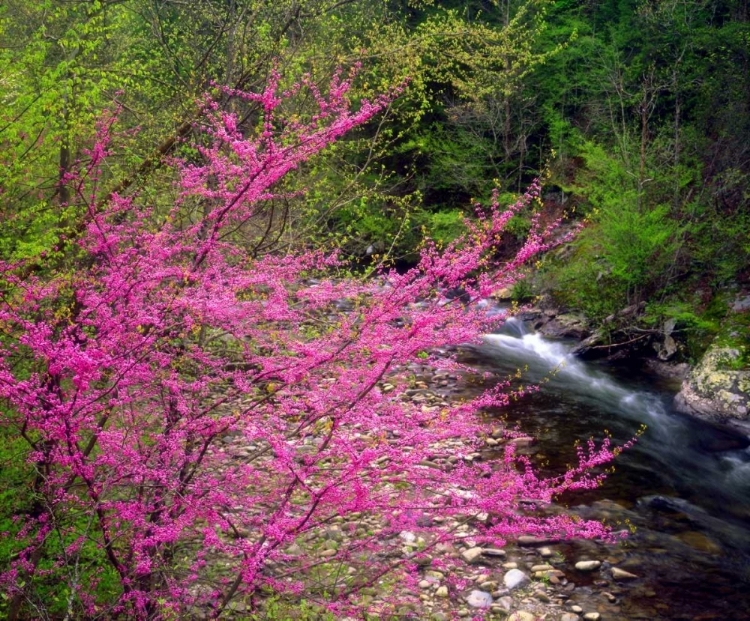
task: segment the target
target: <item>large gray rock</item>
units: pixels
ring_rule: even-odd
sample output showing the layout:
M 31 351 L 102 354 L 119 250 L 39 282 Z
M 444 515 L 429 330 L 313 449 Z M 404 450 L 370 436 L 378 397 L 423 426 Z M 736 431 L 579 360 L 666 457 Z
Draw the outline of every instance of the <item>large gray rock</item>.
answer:
M 540 327 L 538 331 L 544 336 L 556 338 L 567 338 L 582 339 L 588 336 L 591 332 L 586 318 L 582 315 L 571 313 L 564 313 L 556 316 Z
M 701 361 L 692 371 L 682 385 L 682 389 L 675 399 L 675 405 L 680 411 L 710 420 L 750 422 L 750 371 L 741 366 L 742 352 L 737 348 L 724 346 L 714 343 L 708 350 Z

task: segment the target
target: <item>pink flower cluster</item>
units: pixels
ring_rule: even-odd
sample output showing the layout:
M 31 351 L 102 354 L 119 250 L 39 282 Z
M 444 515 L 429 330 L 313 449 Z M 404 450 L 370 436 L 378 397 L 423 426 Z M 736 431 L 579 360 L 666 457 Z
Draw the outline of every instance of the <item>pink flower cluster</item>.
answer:
M 257 104 L 264 113 L 256 134 L 245 136 L 235 116 L 205 101 L 203 163 L 174 163 L 179 173 L 178 199 L 168 214 L 143 204 L 143 199 L 115 196 L 98 210 L 97 185 L 115 118 L 105 119 L 90 155 L 91 162 L 73 179 L 78 197 L 90 206 L 75 270 L 20 278 L 18 265 L 0 265 L 5 285 L 0 310 L 0 391 L 3 425 L 29 443 L 28 463 L 35 473 L 29 511 L 18 519 L 16 555 L 4 565 L 0 585 L 13 602 L 27 596 L 35 583 L 52 575 L 65 580 L 81 617 L 179 618 L 196 605 L 218 618 L 234 598 L 250 598 L 267 588 L 313 597 L 306 576 L 335 562 L 347 578 L 326 593 L 330 607 L 358 606 L 356 593 L 393 571 L 409 576 L 414 560 L 391 554 L 401 531 L 421 532 L 428 542 L 449 541 L 455 534 L 431 521 L 434 516 L 464 520 L 486 513 L 480 542 L 498 545 L 519 534 L 559 537 L 608 537 L 603 526 L 562 516 L 540 518 L 520 508 L 519 500 L 547 503 L 564 491 L 595 487 L 601 479 L 594 469 L 614 458 L 608 445 L 581 450 L 579 466 L 555 478 L 542 478 L 507 445 L 503 459 L 436 468 L 424 465 L 453 442 L 473 452 L 489 431 L 479 411 L 508 401 L 501 387 L 454 407 L 428 408 L 408 398 L 409 364 L 438 347 L 477 341 L 488 327 L 486 314 L 475 305 L 447 299 L 440 293 L 460 286 L 473 300 L 515 282 L 525 261 L 556 244 L 555 225 L 543 229 L 535 219 L 528 239 L 512 261 L 497 262 L 496 249 L 507 221 L 539 196 L 536 183 L 513 207 L 502 211 L 496 201 L 468 226 L 468 233 L 442 250 L 428 243 L 417 266 L 401 275 L 384 271 L 369 281 L 330 278 L 337 259 L 317 252 L 253 257 L 234 234 L 251 221 L 285 175 L 352 129 L 367 122 L 389 102 L 386 97 L 351 108 L 346 95 L 352 81 L 335 77 L 326 95 L 305 80 L 291 90 L 309 89 L 318 105 L 315 117 L 283 123 L 276 113 L 290 93 L 279 93 L 277 75 L 261 94 L 226 93 Z M 315 538 L 338 516 L 378 516 L 378 533 L 352 531 L 334 555 L 321 555 Z M 104 575 L 115 576 L 116 594 L 100 587 Z M 458 368 L 452 359 L 435 358 L 435 366 Z

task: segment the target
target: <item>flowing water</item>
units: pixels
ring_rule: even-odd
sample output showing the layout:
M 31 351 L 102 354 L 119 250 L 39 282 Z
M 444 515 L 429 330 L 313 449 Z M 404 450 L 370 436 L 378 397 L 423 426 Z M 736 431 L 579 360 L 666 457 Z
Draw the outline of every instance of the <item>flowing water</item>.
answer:
M 473 351 L 472 361 L 494 377 L 487 382 L 511 376 L 521 368 L 524 383 L 542 382 L 542 389 L 503 411 L 502 415 L 539 439 L 533 457 L 542 469 L 557 472 L 575 460 L 574 441 L 611 435 L 616 444 L 628 441 L 644 424 L 646 428 L 634 447 L 618 456 L 615 471 L 600 489 L 565 499 L 582 515 L 634 527 L 634 533 L 616 551 L 599 549 L 598 554 L 609 554 L 611 562 L 642 577 L 623 591 L 616 619 L 750 620 L 750 440 L 742 434 L 679 414 L 672 407 L 674 392 L 645 375 L 588 364 L 568 354 L 573 343 L 547 340 L 528 330 L 522 321 L 509 318 L 501 333 L 486 336 L 484 344 Z M 565 553 L 579 556 L 583 549 L 575 544 L 564 544 Z

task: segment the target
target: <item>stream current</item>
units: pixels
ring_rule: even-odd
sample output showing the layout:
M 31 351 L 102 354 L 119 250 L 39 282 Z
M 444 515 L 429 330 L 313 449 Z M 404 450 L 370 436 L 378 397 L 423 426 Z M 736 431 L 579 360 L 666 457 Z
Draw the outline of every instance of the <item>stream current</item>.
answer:
M 634 446 L 617 457 L 615 470 L 601 488 L 564 499 L 572 509 L 585 517 L 603 519 L 617 529 L 627 526 L 634 531 L 625 543 L 613 548 L 592 549 L 590 541 L 557 544 L 571 562 L 588 553 L 638 575 L 641 580 L 623 585 L 618 612 L 606 618 L 704 621 L 709 619 L 750 620 L 750 440 L 742 434 L 677 413 L 672 406 L 675 388 L 637 371 L 618 370 L 582 361 L 568 353 L 575 343 L 548 340 L 529 330 L 521 320 L 510 318 L 499 333 L 486 336 L 483 344 L 470 351 L 471 362 L 493 377 L 487 383 L 513 376 L 520 368 L 525 384 L 543 382 L 542 388 L 498 413 L 539 440 L 530 452 L 542 472 L 558 473 L 575 460 L 574 442 L 602 438 L 606 429 L 617 446 L 632 438 L 643 425 L 647 427 Z M 579 575 L 575 582 L 585 588 L 586 578 Z

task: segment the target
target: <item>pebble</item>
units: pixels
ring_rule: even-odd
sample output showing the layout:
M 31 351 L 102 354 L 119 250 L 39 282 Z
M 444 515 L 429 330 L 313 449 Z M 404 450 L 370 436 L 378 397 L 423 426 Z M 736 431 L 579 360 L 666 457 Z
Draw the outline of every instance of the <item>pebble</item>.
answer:
M 579 614 L 583 612 L 583 610 L 580 606 L 576 605 L 572 605 L 574 606 L 571 606 L 571 611 Z
M 473 547 L 464 551 L 461 555 L 465 562 L 471 564 L 478 563 L 483 553 L 483 549 L 480 547 Z
M 509 596 L 501 596 L 497 601 L 493 608 L 497 607 L 505 611 L 505 612 L 509 612 L 513 606 L 513 599 Z
M 477 590 L 472 590 L 466 598 L 466 601 L 468 605 L 474 608 L 486 608 L 492 606 L 493 600 L 491 594 L 485 591 Z
M 539 553 L 542 558 L 549 558 L 553 556 L 553 551 L 548 547 L 543 547 L 539 549 Z
M 503 569 L 509 570 L 518 568 L 518 564 L 515 562 L 507 562 L 502 565 Z
M 522 571 L 517 569 L 512 569 L 506 573 L 503 579 L 504 584 L 507 588 L 512 589 L 517 587 L 530 581 L 529 576 Z
M 612 567 L 611 571 L 613 579 L 618 580 L 630 580 L 639 578 L 636 575 L 616 567 Z
M 429 588 L 432 584 L 429 580 L 423 580 L 418 583 L 419 588 L 424 589 L 425 589 Z
M 506 551 L 501 549 L 495 548 L 486 548 L 482 550 L 483 554 L 487 556 L 498 557 L 506 557 Z
M 583 561 L 579 561 L 574 565 L 577 570 L 586 572 L 593 571 L 597 569 L 601 566 L 601 562 L 594 560 L 587 560 Z
M 602 618 L 601 617 L 600 613 L 596 612 L 591 612 L 584 614 L 583 619 L 586 621 L 598 621 Z
M 443 598 L 447 598 L 448 596 L 448 588 L 445 586 L 440 586 L 435 592 L 435 596 L 438 597 Z
M 576 614 L 572 613 L 565 613 L 561 616 L 560 621 L 579 621 L 580 617 Z
M 541 545 L 549 542 L 549 539 L 539 538 L 532 536 L 525 535 L 521 536 L 517 539 L 517 543 L 522 546 L 528 546 Z
M 533 565 L 531 568 L 531 572 L 543 572 L 551 570 L 555 569 L 554 568 L 554 567 L 548 564 L 541 564 L 537 565 Z
M 509 616 L 507 621 L 536 621 L 537 617 L 533 614 L 529 612 L 525 611 L 518 611 Z
M 533 437 L 523 436 L 525 437 L 520 437 L 509 439 L 508 443 L 520 448 L 521 447 L 527 447 L 531 446 L 535 443 L 535 439 Z

